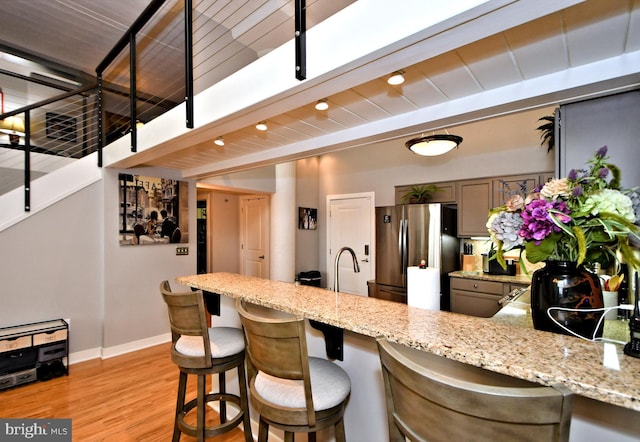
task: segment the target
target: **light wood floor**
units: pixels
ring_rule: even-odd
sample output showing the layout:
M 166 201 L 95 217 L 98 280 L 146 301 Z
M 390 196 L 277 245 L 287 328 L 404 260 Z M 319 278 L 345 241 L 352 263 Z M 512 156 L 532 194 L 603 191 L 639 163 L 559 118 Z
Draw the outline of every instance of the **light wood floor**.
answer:
M 171 441 L 179 370 L 170 360 L 168 343 L 104 360 L 97 359 L 71 365 L 69 375 L 41 382 L 21 386 L 0 392 L 0 418 L 72 418 L 72 440 L 81 442 L 116 441 Z M 231 432 L 210 440 L 214 442 L 243 442 L 245 437 L 239 428 Z M 190 376 L 188 398 L 195 397 L 195 377 Z M 195 441 L 195 438 L 182 435 L 181 442 Z M 210 411 L 213 420 L 217 418 L 216 412 Z

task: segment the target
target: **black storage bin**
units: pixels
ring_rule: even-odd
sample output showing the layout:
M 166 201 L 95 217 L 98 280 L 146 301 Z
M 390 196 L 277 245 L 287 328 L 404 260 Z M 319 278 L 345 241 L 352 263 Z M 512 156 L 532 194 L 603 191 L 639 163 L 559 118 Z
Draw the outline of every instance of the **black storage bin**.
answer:
M 0 374 L 14 372 L 33 367 L 35 364 L 37 356 L 37 349 L 33 347 L 30 347 L 11 351 L 0 353 Z
M 312 270 L 313 271 L 300 272 L 299 276 L 299 280 L 301 285 L 306 285 L 318 287 L 321 287 L 321 275 L 320 271 Z

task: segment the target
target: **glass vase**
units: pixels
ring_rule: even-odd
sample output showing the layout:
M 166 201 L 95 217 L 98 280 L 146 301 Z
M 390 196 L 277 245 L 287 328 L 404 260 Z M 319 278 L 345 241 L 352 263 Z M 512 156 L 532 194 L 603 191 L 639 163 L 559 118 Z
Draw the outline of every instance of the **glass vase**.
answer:
M 575 262 L 561 261 L 546 261 L 546 266 L 533 273 L 531 284 L 531 313 L 535 329 L 570 335 L 574 333 L 589 339 L 602 336 L 604 321 L 600 321 L 604 311 L 590 311 L 590 309 L 603 308 L 604 304 L 600 282 L 598 276 L 581 266 L 577 266 Z

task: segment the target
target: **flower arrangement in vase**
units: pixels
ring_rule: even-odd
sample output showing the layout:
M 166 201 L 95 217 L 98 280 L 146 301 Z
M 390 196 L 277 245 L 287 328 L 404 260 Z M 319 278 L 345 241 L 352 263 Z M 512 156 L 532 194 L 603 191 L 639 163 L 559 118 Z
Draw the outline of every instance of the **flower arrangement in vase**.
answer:
M 487 225 L 491 238 L 497 249 L 496 258 L 500 263 L 504 263 L 503 252 L 514 249 L 525 250 L 527 260 L 532 263 L 550 260 L 575 262 L 577 265 L 599 263 L 605 268 L 616 262 L 618 253 L 631 267 L 640 268 L 640 260 L 634 255 L 630 240 L 640 241 L 640 196 L 637 190 L 620 189 L 620 171 L 615 165 L 607 163 L 607 146 L 600 148 L 588 163 L 589 169 L 571 170 L 566 178 L 553 179 L 528 195 L 515 194 L 511 196 L 505 205 L 490 210 Z
M 599 333 L 593 327 L 600 324 L 601 311 L 596 310 L 603 307 L 601 288 L 598 278 L 583 270 L 580 266 L 599 264 L 604 268 L 610 267 L 621 259 L 633 268 L 640 269 L 640 262 L 631 243 L 640 242 L 640 196 L 636 189 L 628 190 L 620 188 L 620 171 L 615 165 L 608 163 L 607 146 L 602 146 L 587 164 L 587 169 L 571 170 L 567 177 L 551 180 L 528 195 L 513 194 L 504 205 L 490 210 L 487 225 L 490 236 L 496 247 L 495 259 L 505 268 L 504 252 L 516 249 L 526 253 L 526 260 L 532 263 L 547 262 L 546 268 L 539 269 L 533 274 L 531 290 L 532 314 L 535 328 L 552 331 L 567 332 L 567 327 L 581 330 L 569 333 L 587 337 Z M 582 308 L 586 313 L 576 314 L 577 308 Z M 555 316 L 550 322 L 552 309 Z M 557 330 L 558 323 L 564 324 Z M 589 320 L 587 327 L 582 324 Z

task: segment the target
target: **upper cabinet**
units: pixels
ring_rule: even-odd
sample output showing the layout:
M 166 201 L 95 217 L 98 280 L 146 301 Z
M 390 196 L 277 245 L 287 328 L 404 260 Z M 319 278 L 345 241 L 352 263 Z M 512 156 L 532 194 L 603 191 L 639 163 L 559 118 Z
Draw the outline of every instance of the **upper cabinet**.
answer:
M 522 175 L 502 177 L 492 178 L 492 190 L 493 194 L 492 199 L 492 207 L 503 205 L 514 193 L 527 194 L 533 191 L 537 187 L 540 182 L 540 174 L 533 174 L 531 175 Z
M 468 180 L 457 182 L 458 200 L 458 237 L 479 236 L 488 236 L 486 225 L 488 212 L 492 205 L 492 179 L 488 179 Z
M 532 174 L 497 177 L 461 181 L 457 182 L 458 226 L 458 237 L 488 236 L 486 224 L 488 217 L 488 213 L 491 208 L 505 204 L 511 195 L 517 192 L 526 194 L 533 191 L 539 184 L 543 184 L 553 177 L 552 173 L 545 172 Z
M 640 108 L 640 89 L 628 92 L 562 105 L 558 114 L 560 129 L 556 137 L 556 167 L 560 177 L 565 177 L 571 169 L 583 169 L 587 167 L 585 163 L 591 158 L 600 147 L 606 145 L 608 149 L 609 161 L 620 168 L 622 174 L 621 185 L 626 188 L 632 188 L 640 185 L 640 149 L 638 145 L 640 138 L 640 126 L 639 122 Z
M 403 199 L 404 195 L 414 187 L 419 187 L 428 184 L 435 184 L 439 189 L 432 193 L 427 203 L 456 203 L 456 182 L 439 182 L 437 183 L 427 183 L 412 185 L 395 186 L 395 204 L 403 204 L 407 203 Z

